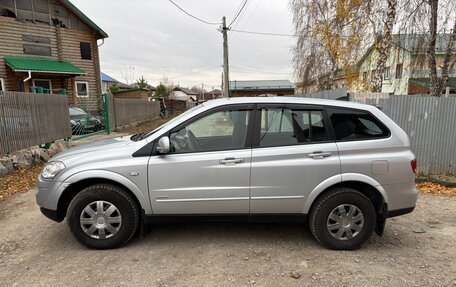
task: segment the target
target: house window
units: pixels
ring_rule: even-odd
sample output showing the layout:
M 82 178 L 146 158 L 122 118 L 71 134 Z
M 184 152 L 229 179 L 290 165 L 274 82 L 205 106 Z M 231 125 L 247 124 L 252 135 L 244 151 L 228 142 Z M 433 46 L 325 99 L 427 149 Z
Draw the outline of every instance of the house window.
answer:
M 5 91 L 4 81 L 3 78 L 0 78 L 0 91 Z
M 34 79 L 33 82 L 33 86 L 30 88 L 31 92 L 37 93 L 52 94 L 52 85 L 50 80 L 44 79 Z
M 75 84 L 76 96 L 79 97 L 89 97 L 89 87 L 88 82 L 80 81 L 76 81 Z
M 403 73 L 403 64 L 401 63 L 402 64 L 397 64 L 396 67 L 396 72 L 395 77 L 397 78 L 401 78 Z
M 29 35 L 22 35 L 23 44 L 23 48 L 24 54 L 32 55 L 45 56 L 52 56 L 50 41 L 50 37 L 44 37 Z
M 390 67 L 385 67 L 384 70 L 384 80 L 386 80 L 390 79 Z
M 91 54 L 91 47 L 90 43 L 86 42 L 80 42 L 80 45 L 81 59 L 91 60 L 92 59 Z

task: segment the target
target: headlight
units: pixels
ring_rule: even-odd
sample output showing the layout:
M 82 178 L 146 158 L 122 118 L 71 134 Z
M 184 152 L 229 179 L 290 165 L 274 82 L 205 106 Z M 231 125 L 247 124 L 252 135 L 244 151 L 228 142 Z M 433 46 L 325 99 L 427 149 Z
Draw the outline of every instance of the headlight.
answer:
M 65 168 L 65 165 L 61 162 L 56 161 L 54 162 L 49 162 L 44 168 L 41 173 L 41 177 L 45 179 L 52 179 L 61 171 Z

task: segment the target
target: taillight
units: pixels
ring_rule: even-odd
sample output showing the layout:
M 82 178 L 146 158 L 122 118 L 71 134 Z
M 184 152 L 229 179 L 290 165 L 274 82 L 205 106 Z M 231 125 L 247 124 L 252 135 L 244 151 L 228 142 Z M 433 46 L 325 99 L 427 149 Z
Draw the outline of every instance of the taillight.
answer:
M 416 159 L 413 159 L 411 162 L 411 167 L 413 172 L 416 174 L 417 163 Z

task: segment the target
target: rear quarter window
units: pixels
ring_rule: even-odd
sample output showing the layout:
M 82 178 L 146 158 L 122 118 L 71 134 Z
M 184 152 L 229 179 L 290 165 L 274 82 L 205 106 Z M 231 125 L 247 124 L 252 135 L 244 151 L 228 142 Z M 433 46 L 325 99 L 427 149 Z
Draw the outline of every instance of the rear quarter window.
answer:
M 389 137 L 390 132 L 384 124 L 370 113 L 371 112 L 361 110 L 351 109 L 346 109 L 330 108 L 328 111 L 329 116 L 334 132 L 336 141 L 366 140 Z

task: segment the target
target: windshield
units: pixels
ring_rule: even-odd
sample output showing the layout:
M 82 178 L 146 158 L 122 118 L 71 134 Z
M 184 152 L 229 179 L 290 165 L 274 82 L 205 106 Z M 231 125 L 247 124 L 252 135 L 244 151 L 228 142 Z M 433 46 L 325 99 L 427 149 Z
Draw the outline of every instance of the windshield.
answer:
M 179 120 L 184 117 L 190 113 L 203 107 L 205 105 L 203 104 L 199 104 L 201 105 L 194 106 L 194 107 L 179 115 L 170 120 L 164 124 L 155 129 L 148 133 L 142 136 L 141 139 L 147 138 L 148 137 L 164 127 L 173 123 Z
M 87 115 L 82 109 L 76 108 L 69 108 L 69 112 L 70 116 L 86 115 Z

